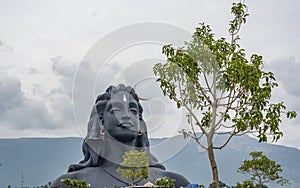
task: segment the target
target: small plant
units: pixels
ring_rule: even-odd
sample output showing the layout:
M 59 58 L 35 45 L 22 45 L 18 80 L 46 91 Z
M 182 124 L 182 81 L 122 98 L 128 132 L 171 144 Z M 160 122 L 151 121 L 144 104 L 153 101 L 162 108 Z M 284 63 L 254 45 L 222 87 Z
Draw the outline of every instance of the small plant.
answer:
M 132 150 L 133 151 L 125 152 L 125 154 L 123 156 L 123 161 L 120 165 L 120 166 L 116 171 L 124 178 L 129 178 L 130 180 L 130 185 L 133 186 L 134 186 L 134 180 L 137 178 L 147 179 L 149 175 L 148 173 L 149 165 L 149 160 L 146 151 L 142 151 Z
M 253 184 L 255 183 L 251 180 L 245 180 L 245 181 L 240 183 L 239 181 L 236 185 L 236 188 L 258 188 Z
M 221 181 L 219 181 L 218 184 L 219 185 L 218 188 L 220 187 L 224 188 L 222 187 L 227 187 L 226 183 L 225 183 Z M 212 182 L 209 186 L 208 188 L 216 188 L 215 183 L 216 182 Z
M 176 187 L 175 186 L 175 180 L 167 177 L 163 177 L 165 178 L 158 178 L 155 182 L 159 187 L 170 188 Z
M 62 179 L 61 181 L 63 185 L 68 186 L 71 188 L 88 188 L 90 185 L 84 180 L 79 180 L 71 179 L 67 178 L 69 179 Z

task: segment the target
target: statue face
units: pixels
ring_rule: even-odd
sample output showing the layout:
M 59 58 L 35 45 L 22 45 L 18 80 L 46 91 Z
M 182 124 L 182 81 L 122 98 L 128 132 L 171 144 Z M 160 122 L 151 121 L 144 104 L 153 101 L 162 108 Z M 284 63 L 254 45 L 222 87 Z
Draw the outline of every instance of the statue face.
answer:
M 137 134 L 140 129 L 139 120 L 138 103 L 128 92 L 124 91 L 120 91 L 112 94 L 111 99 L 107 103 L 103 115 L 103 125 L 107 133 L 108 133 L 113 137 L 119 141 L 124 142 L 128 142 L 136 138 Z

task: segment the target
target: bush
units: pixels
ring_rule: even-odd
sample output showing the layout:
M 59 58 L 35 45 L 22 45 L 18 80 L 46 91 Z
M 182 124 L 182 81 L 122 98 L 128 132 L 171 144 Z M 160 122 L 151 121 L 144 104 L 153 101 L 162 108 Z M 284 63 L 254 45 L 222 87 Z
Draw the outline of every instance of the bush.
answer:
M 169 188 L 173 188 L 175 185 L 175 180 L 167 177 L 163 177 L 165 178 L 159 178 L 155 181 L 156 185 L 161 186 L 159 187 Z

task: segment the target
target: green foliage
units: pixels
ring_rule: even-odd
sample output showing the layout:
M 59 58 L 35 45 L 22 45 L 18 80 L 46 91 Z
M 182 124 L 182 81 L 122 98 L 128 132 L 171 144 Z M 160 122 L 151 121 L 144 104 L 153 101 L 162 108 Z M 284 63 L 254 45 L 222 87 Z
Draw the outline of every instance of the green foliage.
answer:
M 130 179 L 130 185 L 133 186 L 134 184 L 134 180 L 138 178 L 147 179 L 149 175 L 148 174 L 149 164 L 149 160 L 146 151 L 142 151 L 132 150 L 133 151 L 125 152 L 125 154 L 123 156 L 123 161 L 120 165 L 120 166 L 116 171 L 121 174 L 121 177 Z
M 85 180 L 81 180 L 71 179 L 67 178 L 69 179 L 65 179 L 61 180 L 63 184 L 63 185 L 68 186 L 71 188 L 88 188 L 89 186 L 89 185 Z
M 261 188 L 263 187 L 265 183 L 276 183 L 281 185 L 282 187 L 284 184 L 288 184 L 288 180 L 279 175 L 279 173 L 283 171 L 282 170 L 281 165 L 276 163 L 275 161 L 271 160 L 261 152 L 251 152 L 249 155 L 253 158 L 249 160 L 247 159 L 243 161 L 241 166 L 239 167 L 238 172 L 245 173 L 243 174 L 248 174 L 252 177 L 246 182 L 255 182 L 257 183 L 257 187 Z
M 45 185 L 42 185 L 35 188 L 50 188 L 51 186 L 51 182 L 49 182 Z
M 197 126 L 204 128 L 210 127 L 217 130 L 222 123 L 231 121 L 231 125 L 232 133 L 237 134 L 238 132 L 253 131 L 258 131 L 258 135 L 259 141 L 267 141 L 267 134 L 273 135 L 273 141 L 277 141 L 283 135 L 279 128 L 281 121 L 281 115 L 286 108 L 283 102 L 275 104 L 270 103 L 272 89 L 278 86 L 273 73 L 262 71 L 263 60 L 262 56 L 255 54 L 251 55 L 250 60 L 246 58 L 245 50 L 241 48 L 238 43 L 239 38 L 237 35 L 242 23 L 246 23 L 246 16 L 249 15 L 245 13 L 246 5 L 239 3 L 233 3 L 232 13 L 237 16 L 230 23 L 230 27 L 229 31 L 232 35 L 232 42 L 227 42 L 225 38 L 215 39 L 213 34 L 209 25 L 202 23 L 193 35 L 192 41 L 184 47 L 176 49 L 171 45 L 165 45 L 161 52 L 167 56 L 167 63 L 163 64 L 159 63 L 154 66 L 154 71 L 155 75 L 159 76 L 158 81 L 164 94 L 176 102 L 178 108 L 183 107 L 195 110 L 206 111 L 199 117 L 192 117 L 197 119 Z M 296 112 L 291 111 L 286 112 L 287 118 L 296 118 Z M 212 119 L 219 117 L 219 124 L 212 125 Z M 221 109 L 218 114 L 213 114 L 214 109 Z
M 268 139 L 268 134 L 274 142 L 281 138 L 283 134 L 279 127 L 284 112 L 287 118 L 291 119 L 296 117 L 296 112 L 292 111 L 285 112 L 286 108 L 283 102 L 275 103 L 270 102 L 273 89 L 278 86 L 274 74 L 263 70 L 263 57 L 257 54 L 252 54 L 248 59 L 245 52 L 238 43 L 240 39 L 239 34 L 242 25 L 246 23 L 246 19 L 248 15 L 246 4 L 240 3 L 233 3 L 231 11 L 233 18 L 229 23 L 229 33 L 231 37 L 229 41 L 223 37 L 216 39 L 210 26 L 203 23 L 197 28 L 192 37 L 191 41 L 186 43 L 185 46 L 176 48 L 170 44 L 163 46 L 162 53 L 167 57 L 167 62 L 163 64 L 161 63 L 156 64 L 153 69 L 164 95 L 167 96 L 176 103 L 178 108 L 184 108 L 187 112 L 187 120 L 191 128 L 180 130 L 184 137 L 191 137 L 202 147 L 209 150 L 218 149 L 223 149 L 233 136 L 251 132 L 257 135 L 260 142 L 266 142 Z M 221 146 L 213 146 L 213 138 L 215 134 L 227 134 L 228 138 Z M 213 174 L 214 180 L 217 184 L 218 175 L 215 160 L 212 150 L 209 157 Z M 206 145 L 200 140 L 206 137 Z
M 227 187 L 227 185 L 221 181 L 219 181 L 219 188 L 226 187 Z M 215 188 L 215 182 L 212 182 L 209 186 L 208 188 Z
M 236 188 L 257 188 L 254 184 L 252 180 L 245 180 L 245 181 L 241 183 L 239 181 L 236 185 Z
M 155 181 L 156 185 L 160 186 L 158 187 L 171 188 L 175 187 L 175 180 L 167 177 L 163 177 L 165 178 L 159 178 Z

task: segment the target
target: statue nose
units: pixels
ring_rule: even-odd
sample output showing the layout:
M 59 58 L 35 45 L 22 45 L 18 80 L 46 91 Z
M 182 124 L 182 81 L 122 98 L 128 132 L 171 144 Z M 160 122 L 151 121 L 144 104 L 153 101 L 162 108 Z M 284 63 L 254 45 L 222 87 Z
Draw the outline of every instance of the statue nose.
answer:
M 129 110 L 128 112 L 128 110 L 124 110 L 122 114 L 122 117 L 121 117 L 123 121 L 130 120 Z
M 126 116 L 128 115 L 122 117 L 123 122 L 124 121 L 126 121 L 130 120 L 130 116 Z

